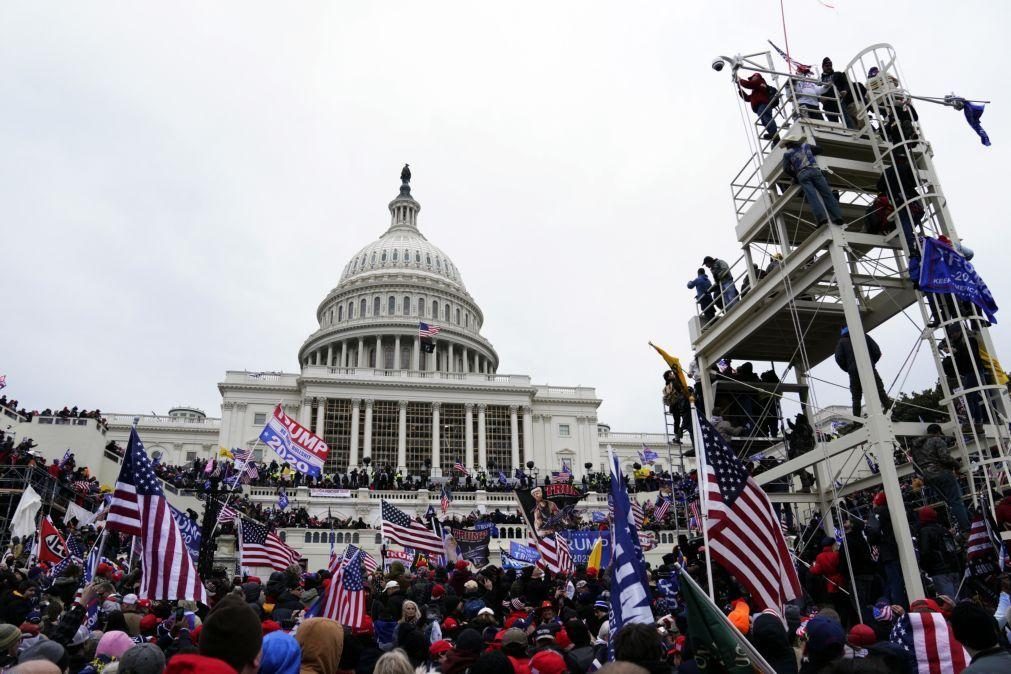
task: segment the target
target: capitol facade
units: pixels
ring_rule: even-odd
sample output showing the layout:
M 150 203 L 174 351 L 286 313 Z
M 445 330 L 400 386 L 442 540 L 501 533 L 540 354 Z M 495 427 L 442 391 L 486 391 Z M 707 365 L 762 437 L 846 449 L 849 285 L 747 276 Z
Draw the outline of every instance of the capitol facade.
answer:
M 498 352 L 481 333 L 484 312 L 468 291 L 457 265 L 419 230 L 420 204 L 411 193 L 410 172 L 405 168 L 399 193 L 389 204 L 390 224 L 380 237 L 351 256 L 336 286 L 323 297 L 316 312 L 318 327 L 298 348 L 299 373 L 229 371 L 218 385 L 223 400 L 220 420 L 188 408 L 173 409 L 169 416 L 139 415 L 139 430 L 149 452 L 171 464 L 215 455 L 218 446 L 252 448 L 258 461 L 277 458 L 256 439 L 276 404 L 324 439 L 330 447 L 323 474 L 342 473 L 365 464 L 402 470 L 413 475 L 448 476 L 458 461 L 470 468 L 513 476 L 513 470 L 532 461 L 541 478 L 549 471 L 568 468 L 579 477 L 587 464 L 604 469 L 607 445 L 613 446 L 629 467 L 644 444 L 664 454 L 664 434 L 614 433 L 597 419 L 597 410 L 601 402 L 593 388 L 537 385 L 526 375 L 500 373 Z M 109 438 L 124 443 L 135 416 L 124 414 L 110 416 Z M 431 349 L 426 349 L 418 330 L 422 322 L 439 329 Z

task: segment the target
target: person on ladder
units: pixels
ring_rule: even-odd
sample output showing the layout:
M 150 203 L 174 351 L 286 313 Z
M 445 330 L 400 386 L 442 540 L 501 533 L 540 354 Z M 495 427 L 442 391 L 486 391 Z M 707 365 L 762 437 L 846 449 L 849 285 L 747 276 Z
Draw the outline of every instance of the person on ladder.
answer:
M 860 417 L 862 410 L 863 392 L 861 383 L 850 337 L 848 327 L 843 327 L 835 352 L 835 359 L 838 366 L 849 375 L 849 386 L 852 398 L 852 412 L 854 417 Z M 879 374 L 874 366 L 880 360 L 881 354 L 880 347 L 869 335 L 865 335 L 875 381 L 882 408 L 886 410 L 890 407 L 891 403 Z
M 783 169 L 801 188 L 819 226 L 826 224 L 830 220 L 841 227 L 844 223 L 843 215 L 838 201 L 816 161 L 815 155 L 821 153 L 821 148 L 805 143 L 803 133 L 792 130 L 782 141 L 787 149 L 783 157 Z
M 912 450 L 913 463 L 922 475 L 926 484 L 941 495 L 962 533 L 967 536 L 970 528 L 970 520 L 963 499 L 963 494 L 956 475 L 960 465 L 951 456 L 951 449 L 955 440 L 946 438 L 942 433 L 941 426 L 935 423 L 927 427 L 928 436 L 915 444 Z

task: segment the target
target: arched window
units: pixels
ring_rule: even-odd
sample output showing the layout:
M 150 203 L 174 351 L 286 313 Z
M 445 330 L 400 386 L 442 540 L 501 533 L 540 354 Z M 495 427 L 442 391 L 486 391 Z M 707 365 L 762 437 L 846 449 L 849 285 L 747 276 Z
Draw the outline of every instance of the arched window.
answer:
M 381 262 L 385 263 L 387 259 L 387 251 L 383 250 L 381 254 Z
M 403 314 L 409 316 L 411 312 L 410 307 L 411 309 L 411 302 L 409 296 L 404 296 L 403 301 L 402 308 Z
M 459 308 L 458 307 L 455 311 L 455 322 L 458 326 L 459 325 L 461 321 L 461 313 Z
M 342 305 L 338 307 L 337 321 L 339 322 L 343 321 L 343 314 L 344 310 L 343 305 Z
M 421 318 L 425 316 L 425 298 L 418 298 L 418 314 Z
M 360 302 L 360 307 L 359 314 L 360 318 L 364 318 L 366 314 L 367 307 L 367 303 L 366 299 L 362 298 Z
M 465 327 L 469 327 L 469 312 L 466 312 L 464 316 Z
M 444 307 L 444 321 L 449 324 L 450 318 L 450 305 L 447 303 Z
M 350 320 L 354 318 L 354 304 L 353 302 L 349 302 L 348 307 L 348 319 Z
M 354 544 L 358 544 L 360 539 L 359 538 L 359 532 L 358 534 L 357 532 L 352 534 L 352 539 L 351 543 Z
M 403 259 L 405 263 L 409 263 L 410 261 L 410 251 L 407 249 L 405 249 L 403 255 Z
M 392 259 L 393 263 L 398 261 L 399 251 L 395 249 L 392 254 Z
M 419 264 L 420 264 L 421 260 L 421 258 L 420 251 L 416 250 L 415 257 L 415 262 Z
M 432 265 L 432 259 L 430 254 L 426 254 L 426 262 L 429 267 Z
M 388 296 L 388 302 L 387 315 L 394 315 L 396 310 L 396 300 L 394 296 Z
M 437 301 L 433 301 L 432 304 L 432 317 L 436 319 L 438 319 L 438 315 L 439 304 Z
M 381 302 L 380 298 L 378 296 L 374 298 L 373 307 L 373 316 L 377 316 L 380 314 Z
M 306 532 L 304 538 L 304 543 L 311 543 L 311 532 Z
M 376 253 L 374 250 L 371 256 L 371 264 L 374 266 L 376 262 Z

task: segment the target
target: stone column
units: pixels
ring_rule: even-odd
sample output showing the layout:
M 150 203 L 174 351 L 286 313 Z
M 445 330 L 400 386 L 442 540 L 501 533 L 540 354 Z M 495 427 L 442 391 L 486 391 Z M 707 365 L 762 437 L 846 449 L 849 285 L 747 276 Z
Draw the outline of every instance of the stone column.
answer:
M 520 458 L 519 449 L 518 419 L 517 414 L 518 407 L 514 405 L 509 407 L 510 415 L 511 441 L 511 454 L 512 468 L 514 469 L 520 466 L 519 459 Z
M 453 344 L 449 342 L 447 352 L 447 372 L 455 372 L 454 351 Z
M 432 402 L 432 443 L 431 447 L 432 451 L 431 459 L 432 467 L 432 475 L 441 475 L 440 440 L 441 433 L 440 420 L 440 402 Z
M 405 471 L 406 475 L 406 435 L 407 431 L 406 424 L 406 418 L 408 401 L 402 400 L 399 403 L 398 434 L 398 454 L 397 465 L 398 469 Z
M 372 431 L 373 409 L 374 399 L 365 399 L 366 408 L 365 417 L 365 423 L 363 443 L 363 458 L 367 457 L 371 458 L 372 438 Z
M 312 399 L 308 397 L 304 397 L 301 402 L 301 406 L 299 410 L 298 419 L 300 424 L 305 427 L 310 427 L 311 423 L 311 405 Z
M 523 425 L 523 437 L 522 454 L 524 463 L 534 460 L 533 457 L 534 453 L 533 448 L 533 432 L 532 407 L 528 405 L 522 406 L 523 417 L 522 421 Z
M 375 355 L 376 353 L 375 362 L 375 369 L 385 369 L 385 364 L 383 356 L 382 341 L 382 336 L 375 336 Z
M 470 373 L 471 370 L 469 362 L 469 352 L 466 347 L 462 347 L 462 373 Z
M 365 367 L 366 363 L 365 356 L 364 337 L 359 337 L 358 344 L 358 349 L 356 361 L 356 367 Z
M 465 405 L 465 426 L 464 430 L 465 436 L 465 464 L 468 470 L 472 470 L 474 466 L 473 459 L 474 459 L 473 452 L 474 448 L 473 443 L 473 403 L 466 402 Z
M 437 345 L 433 345 L 433 350 L 429 355 L 431 359 L 431 365 L 428 369 L 434 372 L 438 370 L 438 349 Z
M 334 364 L 333 361 L 333 345 L 332 343 L 327 346 L 327 350 L 326 365 L 331 368 Z
M 401 353 L 400 355 L 401 347 L 400 336 L 396 334 L 394 342 L 394 355 L 393 370 L 401 370 Z
M 227 449 L 236 446 L 233 439 L 236 435 L 235 430 L 235 422 L 234 403 L 230 401 L 223 401 L 221 405 L 222 411 L 222 427 L 225 432 L 224 445 Z
M 323 437 L 323 430 L 325 414 L 326 398 L 316 398 L 317 404 L 315 420 L 314 433 L 320 437 Z
M 486 403 L 478 403 L 478 463 L 481 468 L 487 470 L 487 453 L 486 430 Z
M 349 456 L 349 464 L 348 469 L 359 465 L 358 451 L 359 423 L 361 399 L 356 398 L 352 399 L 351 417 L 350 438 L 349 447 L 350 451 Z
M 420 370 L 420 337 L 416 336 L 413 339 L 412 370 L 416 371 Z
M 346 340 L 341 340 L 340 367 L 347 367 L 347 344 Z

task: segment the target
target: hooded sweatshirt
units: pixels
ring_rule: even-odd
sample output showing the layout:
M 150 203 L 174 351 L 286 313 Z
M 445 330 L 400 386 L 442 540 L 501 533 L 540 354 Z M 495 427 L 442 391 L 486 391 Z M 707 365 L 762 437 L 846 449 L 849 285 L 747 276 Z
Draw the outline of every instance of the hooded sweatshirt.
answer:
M 302 650 L 302 662 L 299 670 L 301 674 L 336 674 L 343 649 L 344 635 L 344 628 L 335 621 L 323 618 L 313 618 L 304 622 L 299 628 L 296 634 L 296 640 Z
M 294 637 L 282 631 L 275 631 L 267 635 L 263 640 L 260 669 L 260 674 L 299 674 L 302 654 L 298 643 Z

